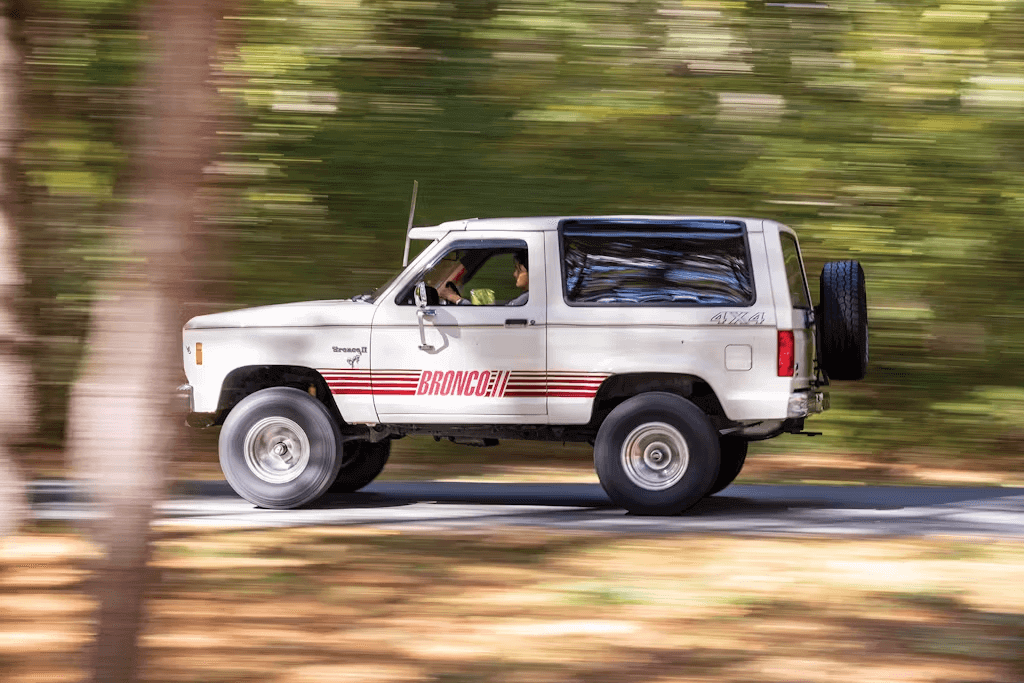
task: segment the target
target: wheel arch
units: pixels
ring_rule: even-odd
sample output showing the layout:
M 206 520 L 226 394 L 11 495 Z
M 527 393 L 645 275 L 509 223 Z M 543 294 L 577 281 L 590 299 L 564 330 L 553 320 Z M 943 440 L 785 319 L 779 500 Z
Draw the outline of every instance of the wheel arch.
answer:
M 340 427 L 346 423 L 323 376 L 316 370 L 308 367 L 288 365 L 249 365 L 234 369 L 225 376 L 218 399 L 216 424 L 222 424 L 232 409 L 245 397 L 263 389 L 275 387 L 291 387 L 307 392 L 322 403 Z
M 664 392 L 678 395 L 691 401 L 714 421 L 727 421 L 724 409 L 715 392 L 709 383 L 699 376 L 679 373 L 644 372 L 615 374 L 605 380 L 597 392 L 593 403 L 591 423 L 598 426 L 615 407 L 632 397 L 649 392 Z

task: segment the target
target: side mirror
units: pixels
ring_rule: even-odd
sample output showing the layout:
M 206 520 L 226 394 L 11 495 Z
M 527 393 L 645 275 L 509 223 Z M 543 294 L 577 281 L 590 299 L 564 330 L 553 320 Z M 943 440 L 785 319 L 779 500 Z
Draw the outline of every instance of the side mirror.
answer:
M 419 282 L 414 289 L 414 301 L 416 306 L 420 308 L 426 307 L 427 303 L 427 291 L 425 282 Z

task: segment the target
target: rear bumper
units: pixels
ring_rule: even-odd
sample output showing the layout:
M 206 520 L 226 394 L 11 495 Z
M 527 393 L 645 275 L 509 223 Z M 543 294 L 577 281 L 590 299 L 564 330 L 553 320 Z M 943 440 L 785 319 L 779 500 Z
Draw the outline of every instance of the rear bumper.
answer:
M 788 402 L 787 415 L 788 418 L 800 418 L 819 413 L 829 409 L 830 405 L 829 394 L 826 392 L 809 390 L 792 393 Z

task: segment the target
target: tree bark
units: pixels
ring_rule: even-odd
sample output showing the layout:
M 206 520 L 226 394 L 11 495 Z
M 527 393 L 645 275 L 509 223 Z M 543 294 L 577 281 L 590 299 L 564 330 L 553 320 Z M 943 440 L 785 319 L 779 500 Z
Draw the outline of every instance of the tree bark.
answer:
M 146 9 L 145 28 L 153 50 L 144 74 L 145 104 L 137 131 L 136 182 L 124 222 L 116 238 L 116 251 L 129 256 L 104 284 L 94 306 L 86 367 L 72 394 L 69 422 L 69 443 L 73 468 L 103 515 L 93 529 L 106 554 L 92 584 L 98 605 L 97 632 L 90 658 L 93 681 L 135 681 L 139 675 L 139 638 L 143 628 L 150 527 L 154 504 L 163 494 L 165 466 L 174 434 L 174 389 L 181 374 L 181 334 L 178 310 L 188 281 L 186 251 L 196 218 L 195 209 L 202 169 L 211 154 L 213 91 L 208 83 L 219 3 L 201 0 L 156 0 Z
M 17 146 L 21 136 L 22 50 L 18 37 L 21 14 L 21 4 L 8 0 L 0 13 L 0 395 L 3 399 L 0 403 L 0 538 L 17 531 L 27 516 L 25 479 L 16 461 L 14 448 L 20 440 L 28 434 L 35 418 L 35 396 L 30 366 L 19 351 L 28 338 L 18 314 L 18 305 L 22 295 L 23 278 L 19 263 L 16 234 L 19 200 L 17 165 Z

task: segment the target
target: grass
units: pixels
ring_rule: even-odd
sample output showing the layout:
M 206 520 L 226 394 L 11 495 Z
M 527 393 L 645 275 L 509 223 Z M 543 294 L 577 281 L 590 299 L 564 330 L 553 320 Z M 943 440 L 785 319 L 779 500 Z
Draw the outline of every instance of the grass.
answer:
M 695 536 L 622 536 L 528 530 L 450 534 L 384 532 L 372 529 L 307 528 L 255 531 L 169 529 L 158 532 L 152 564 L 160 581 L 152 586 L 144 648 L 145 678 L 156 681 L 303 681 L 576 682 L 719 681 L 729 683 L 824 681 L 1018 682 L 1024 679 L 1024 593 L 1018 589 L 1024 551 L 1019 543 L 952 539 L 809 540 Z M 94 548 L 73 534 L 50 531 L 9 538 L 0 554 L 0 663 L 9 681 L 77 680 L 77 655 L 91 634 L 91 604 L 85 593 Z

